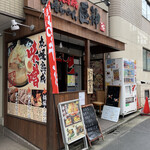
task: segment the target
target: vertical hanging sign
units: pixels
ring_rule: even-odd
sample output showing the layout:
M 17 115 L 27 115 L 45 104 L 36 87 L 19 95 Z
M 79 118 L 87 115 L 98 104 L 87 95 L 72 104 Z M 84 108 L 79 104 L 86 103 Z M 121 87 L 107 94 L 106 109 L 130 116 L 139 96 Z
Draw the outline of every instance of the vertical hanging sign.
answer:
M 59 93 L 58 86 L 57 70 L 56 59 L 55 49 L 54 40 L 53 32 L 52 23 L 51 9 L 50 5 L 50 1 L 48 1 L 47 5 L 44 10 L 45 22 L 46 37 L 47 41 L 48 56 L 49 58 L 50 71 L 51 75 L 52 88 L 53 94 Z

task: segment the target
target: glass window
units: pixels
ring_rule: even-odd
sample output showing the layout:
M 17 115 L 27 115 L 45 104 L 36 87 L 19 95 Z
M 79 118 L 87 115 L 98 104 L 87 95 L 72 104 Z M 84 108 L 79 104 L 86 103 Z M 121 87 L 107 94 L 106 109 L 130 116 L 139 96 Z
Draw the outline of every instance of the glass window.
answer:
M 147 66 L 146 68 L 146 50 L 143 50 L 143 70 L 146 70 Z
M 150 71 L 150 51 L 147 51 L 147 70 Z
M 145 90 L 145 98 L 148 97 L 149 99 L 149 90 Z
M 150 4 L 146 1 L 148 0 L 142 0 L 142 15 L 147 19 L 150 21 Z
M 143 70 L 148 71 L 150 71 L 150 51 L 149 50 L 143 49 Z
M 146 16 L 146 8 L 147 4 L 145 0 L 142 0 L 142 14 L 145 18 Z
M 150 22 L 150 6 L 148 4 L 147 9 L 147 18 Z

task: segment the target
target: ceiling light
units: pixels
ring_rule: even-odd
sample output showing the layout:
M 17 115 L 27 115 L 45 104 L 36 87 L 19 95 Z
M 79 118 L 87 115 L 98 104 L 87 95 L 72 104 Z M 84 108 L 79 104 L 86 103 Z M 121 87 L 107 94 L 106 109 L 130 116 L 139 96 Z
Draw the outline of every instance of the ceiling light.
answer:
M 19 25 L 30 28 L 30 30 L 34 30 L 34 25 L 29 26 L 24 24 L 19 23 L 14 20 L 11 20 L 11 24 L 12 24 L 11 26 L 11 30 L 19 30 L 20 29 Z
M 60 35 L 60 43 L 59 47 L 62 48 L 63 48 L 63 46 L 61 40 L 61 33 Z
M 61 41 L 59 47 L 62 48 L 63 46 Z

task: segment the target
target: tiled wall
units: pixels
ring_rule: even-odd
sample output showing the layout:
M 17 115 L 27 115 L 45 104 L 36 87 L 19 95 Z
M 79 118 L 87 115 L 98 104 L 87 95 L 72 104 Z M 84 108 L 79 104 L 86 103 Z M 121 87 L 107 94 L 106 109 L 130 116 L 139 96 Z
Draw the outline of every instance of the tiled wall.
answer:
M 24 17 L 23 9 L 24 5 L 24 0 L 0 0 L 0 12 L 9 13 L 7 14 L 12 14 L 14 16 Z
M 109 15 L 110 17 L 117 16 L 122 18 L 129 22 L 133 25 L 135 26 L 141 30 L 142 30 L 146 33 L 150 34 L 150 22 L 143 17 L 142 14 L 142 0 L 110 0 L 111 6 L 110 4 L 109 11 Z

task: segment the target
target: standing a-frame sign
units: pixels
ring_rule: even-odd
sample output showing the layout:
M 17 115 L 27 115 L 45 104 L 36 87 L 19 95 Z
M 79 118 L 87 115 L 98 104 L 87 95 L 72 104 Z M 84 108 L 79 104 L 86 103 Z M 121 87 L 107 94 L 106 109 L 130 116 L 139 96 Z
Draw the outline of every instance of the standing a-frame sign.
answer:
M 60 120 L 61 129 L 63 138 L 63 141 L 65 146 L 65 150 L 69 150 L 69 144 L 70 144 L 82 138 L 83 138 L 84 142 L 84 149 L 88 149 L 88 145 L 87 142 L 85 128 L 82 113 L 81 107 L 78 99 L 73 100 L 64 102 L 58 104 L 58 108 Z
M 87 135 L 90 146 L 92 146 L 91 143 L 92 142 L 100 138 L 101 136 L 103 140 L 103 135 L 98 121 L 97 120 L 93 104 L 88 104 L 90 105 L 86 105 L 82 106 L 82 111 L 84 120 L 85 126 L 87 133 Z

